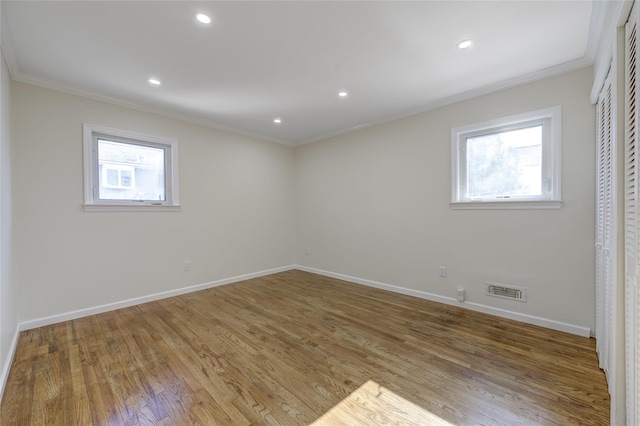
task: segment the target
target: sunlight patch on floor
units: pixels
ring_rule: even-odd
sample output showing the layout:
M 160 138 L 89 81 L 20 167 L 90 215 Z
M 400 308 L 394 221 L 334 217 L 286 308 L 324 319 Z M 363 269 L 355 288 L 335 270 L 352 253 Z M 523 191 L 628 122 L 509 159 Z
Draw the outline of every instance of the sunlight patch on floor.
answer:
M 335 425 L 421 425 L 449 426 L 453 425 L 421 407 L 403 398 L 386 388 L 370 380 L 348 396 L 313 423 L 314 426 Z

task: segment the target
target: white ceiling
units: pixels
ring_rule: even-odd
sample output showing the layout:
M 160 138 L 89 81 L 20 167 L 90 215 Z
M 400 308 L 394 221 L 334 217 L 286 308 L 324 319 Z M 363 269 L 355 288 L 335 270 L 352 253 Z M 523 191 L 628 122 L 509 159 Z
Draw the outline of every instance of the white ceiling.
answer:
M 199 2 L 177 1 L 4 1 L 3 5 L 2 45 L 13 79 L 107 100 L 289 144 L 299 144 L 412 114 L 478 94 L 592 64 L 593 40 L 589 40 L 592 1 L 315 1 Z M 203 11 L 214 19 L 208 26 L 198 23 L 194 16 Z M 467 38 L 475 40 L 471 49 L 459 50 L 456 43 Z M 153 75 L 163 82 L 155 88 L 146 81 Z M 347 99 L 336 96 L 341 89 L 349 92 Z M 278 126 L 272 122 L 276 116 L 283 120 Z

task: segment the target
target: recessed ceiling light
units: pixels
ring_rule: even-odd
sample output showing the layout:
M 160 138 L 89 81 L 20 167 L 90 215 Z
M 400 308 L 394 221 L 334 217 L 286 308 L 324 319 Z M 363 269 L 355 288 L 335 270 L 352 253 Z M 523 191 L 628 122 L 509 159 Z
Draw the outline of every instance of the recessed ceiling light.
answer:
M 153 85 L 158 86 L 161 84 L 160 80 L 159 80 L 155 78 L 150 78 L 149 77 L 148 82 Z
M 274 118 L 273 122 L 275 123 L 273 124 L 280 124 L 282 123 L 282 119 L 280 118 Z
M 342 98 L 344 98 L 348 96 L 348 92 L 346 91 L 340 91 L 339 93 L 338 91 L 338 96 Z
M 211 18 L 207 15 L 201 13 L 196 15 L 196 19 L 201 23 L 205 24 L 209 24 L 211 22 Z
M 464 40 L 458 43 L 458 48 L 462 49 L 466 49 L 470 47 L 473 43 L 473 41 L 471 40 Z

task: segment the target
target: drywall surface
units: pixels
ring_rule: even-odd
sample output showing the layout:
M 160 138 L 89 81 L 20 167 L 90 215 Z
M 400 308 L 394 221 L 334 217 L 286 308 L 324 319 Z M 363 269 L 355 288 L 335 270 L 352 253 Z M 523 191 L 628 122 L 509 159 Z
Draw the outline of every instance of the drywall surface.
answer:
M 11 79 L 4 60 L 4 57 L 0 51 L 0 183 L 0 380 L 5 379 L 2 373 L 8 365 L 11 345 L 17 330 L 16 292 L 12 274 L 12 220 L 11 153 L 10 105 L 11 97 Z M 0 382 L 0 395 L 4 383 Z
M 13 135 L 15 278 L 19 291 L 18 319 L 22 322 L 284 266 L 293 264 L 293 148 L 258 140 L 82 97 L 15 82 L 13 86 Z M 82 123 L 86 123 L 179 140 L 180 212 L 84 212 L 83 207 Z M 191 261 L 191 272 L 183 272 L 184 260 Z
M 296 263 L 303 266 L 455 299 L 457 287 L 465 287 L 468 302 L 589 328 L 594 327 L 594 273 L 595 111 L 589 100 L 593 69 L 589 68 L 480 97 L 407 118 L 296 148 Z M 562 181 L 563 207 L 557 210 L 454 210 L 450 208 L 451 156 L 450 152 L 451 128 L 547 107 L 562 105 Z M 528 288 L 527 303 L 485 296 L 485 285 L 488 281 Z M 448 277 L 439 277 L 439 266 L 447 266 Z

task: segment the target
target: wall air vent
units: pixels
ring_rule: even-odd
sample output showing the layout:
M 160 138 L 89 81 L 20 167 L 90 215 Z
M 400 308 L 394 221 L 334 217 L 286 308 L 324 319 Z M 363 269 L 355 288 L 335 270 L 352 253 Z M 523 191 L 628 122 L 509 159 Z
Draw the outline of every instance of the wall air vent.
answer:
M 526 288 L 514 286 L 508 286 L 503 284 L 491 283 L 486 283 L 486 295 L 490 296 L 519 301 L 522 302 L 526 302 Z

